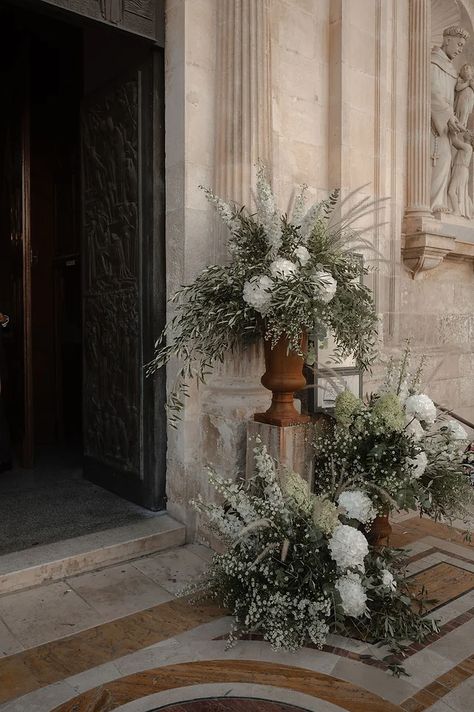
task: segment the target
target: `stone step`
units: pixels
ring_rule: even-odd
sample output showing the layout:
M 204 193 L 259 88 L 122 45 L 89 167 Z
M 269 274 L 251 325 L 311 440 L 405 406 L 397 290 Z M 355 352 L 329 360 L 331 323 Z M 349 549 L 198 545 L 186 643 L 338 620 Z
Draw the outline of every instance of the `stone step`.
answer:
M 137 523 L 93 533 L 0 556 L 0 595 L 85 572 L 115 563 L 119 563 L 184 544 L 186 532 L 185 526 L 175 520 L 165 512 Z

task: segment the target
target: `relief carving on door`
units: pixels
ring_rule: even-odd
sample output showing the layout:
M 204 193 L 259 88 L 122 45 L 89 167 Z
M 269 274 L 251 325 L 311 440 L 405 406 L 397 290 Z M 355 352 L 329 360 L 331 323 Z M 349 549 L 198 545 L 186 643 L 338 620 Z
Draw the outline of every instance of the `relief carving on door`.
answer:
M 138 474 L 140 470 L 140 414 L 141 410 L 140 377 L 139 241 L 138 150 L 138 79 L 133 79 L 111 88 L 88 106 L 83 115 L 84 215 L 85 250 L 84 261 L 84 363 L 85 455 L 124 471 Z

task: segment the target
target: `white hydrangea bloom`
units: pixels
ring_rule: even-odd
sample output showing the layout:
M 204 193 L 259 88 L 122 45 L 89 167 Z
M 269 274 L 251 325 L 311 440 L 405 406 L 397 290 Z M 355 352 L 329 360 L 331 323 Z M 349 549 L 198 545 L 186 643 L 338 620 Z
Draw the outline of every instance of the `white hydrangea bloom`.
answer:
M 243 300 L 257 311 L 263 315 L 267 312 L 271 301 L 271 290 L 273 286 L 273 280 L 264 275 L 254 277 L 249 281 L 245 281 L 243 292 Z
M 278 279 L 288 279 L 297 273 L 298 269 L 297 265 L 291 261 L 287 259 L 283 258 L 279 258 L 270 263 L 270 271 L 273 277 Z
M 381 571 L 382 575 L 382 585 L 386 588 L 390 589 L 391 591 L 395 591 L 397 587 L 397 584 L 392 574 L 389 570 L 385 569 Z
M 468 435 L 466 431 L 459 422 L 453 420 L 449 420 L 448 422 L 443 424 L 447 429 L 448 434 L 451 440 L 469 440 Z
M 360 490 L 342 492 L 338 500 L 339 505 L 345 509 L 347 517 L 358 520 L 360 522 L 365 524 L 373 520 L 376 516 L 376 512 L 368 495 Z
M 335 295 L 337 288 L 337 282 L 328 270 L 318 269 L 312 273 L 311 278 L 319 299 L 325 303 L 329 303 Z
M 405 402 L 405 411 L 407 415 L 411 415 L 415 417 L 419 420 L 430 424 L 434 423 L 437 414 L 436 407 L 431 399 L 426 394 L 415 394 L 407 398 Z
M 294 254 L 297 259 L 302 266 L 305 266 L 308 262 L 310 260 L 311 256 L 308 250 L 305 246 L 300 245 L 295 249 Z
M 424 473 L 426 469 L 428 463 L 428 459 L 426 454 L 423 450 L 414 458 L 408 458 L 408 463 L 412 469 L 412 474 L 415 479 L 419 479 Z
M 359 531 L 353 527 L 347 525 L 340 524 L 334 531 L 328 545 L 332 558 L 341 569 L 355 568 L 364 569 L 364 561 L 365 557 L 368 553 L 368 542 L 364 535 Z
M 360 575 L 351 573 L 343 576 L 337 580 L 335 586 L 341 597 L 341 603 L 345 614 L 352 617 L 359 617 L 365 612 L 366 608 L 367 595 L 362 585 Z
M 405 422 L 406 422 L 405 433 L 412 436 L 418 443 L 425 435 L 425 431 L 420 423 L 418 419 L 410 415 L 406 415 Z

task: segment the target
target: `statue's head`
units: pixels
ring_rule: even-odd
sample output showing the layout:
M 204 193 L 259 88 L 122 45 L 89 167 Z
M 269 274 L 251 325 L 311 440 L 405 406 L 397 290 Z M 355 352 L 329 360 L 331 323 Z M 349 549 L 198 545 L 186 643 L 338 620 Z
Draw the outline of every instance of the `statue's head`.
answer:
M 450 26 L 443 31 L 443 38 L 442 49 L 449 58 L 452 59 L 462 52 L 466 41 L 469 39 L 469 32 L 458 26 Z
M 461 68 L 459 72 L 459 77 L 465 81 L 469 81 L 473 79 L 474 77 L 474 66 L 470 64 L 464 64 Z

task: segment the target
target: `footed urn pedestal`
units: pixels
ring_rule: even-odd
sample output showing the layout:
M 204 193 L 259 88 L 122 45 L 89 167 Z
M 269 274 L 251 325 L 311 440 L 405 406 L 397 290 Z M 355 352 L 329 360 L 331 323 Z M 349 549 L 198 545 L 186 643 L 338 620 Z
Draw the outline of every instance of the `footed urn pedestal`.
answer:
M 389 545 L 390 538 L 392 531 L 392 527 L 389 520 L 389 512 L 379 515 L 377 515 L 373 521 L 367 536 L 369 543 L 373 546 Z
M 282 336 L 272 349 L 271 341 L 265 340 L 264 349 L 266 370 L 261 380 L 262 385 L 272 392 L 272 402 L 270 407 L 266 412 L 255 414 L 254 421 L 282 427 L 304 424 L 310 422 L 310 416 L 299 414 L 294 405 L 294 393 L 302 389 L 306 384 L 306 380 L 303 374 L 304 357 L 291 350 L 287 336 Z M 307 353 L 307 335 L 303 334 L 301 340 L 301 353 Z

